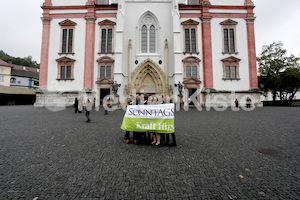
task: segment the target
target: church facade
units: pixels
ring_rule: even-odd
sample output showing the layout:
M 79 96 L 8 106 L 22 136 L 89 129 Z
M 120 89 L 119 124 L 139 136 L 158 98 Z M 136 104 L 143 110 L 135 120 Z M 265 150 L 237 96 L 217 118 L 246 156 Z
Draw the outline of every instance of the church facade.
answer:
M 40 89 L 37 93 L 36 106 L 46 106 L 57 102 L 69 105 L 73 104 L 75 98 L 82 92 L 95 99 L 95 104 L 99 105 L 104 97 L 109 94 L 113 94 L 113 83 L 121 84 L 118 90 L 121 99 L 127 95 L 138 93 L 169 95 L 176 99 L 179 94 L 177 85 L 182 83 L 182 99 L 187 105 L 193 93 L 199 105 L 212 105 L 222 101 L 230 105 L 236 97 L 242 103 L 250 95 L 256 104 L 260 105 L 260 94 L 258 88 L 256 60 L 254 23 L 255 19 L 253 11 L 254 7 L 252 0 L 109 0 L 45 0 L 43 7 L 43 28 L 40 71 Z

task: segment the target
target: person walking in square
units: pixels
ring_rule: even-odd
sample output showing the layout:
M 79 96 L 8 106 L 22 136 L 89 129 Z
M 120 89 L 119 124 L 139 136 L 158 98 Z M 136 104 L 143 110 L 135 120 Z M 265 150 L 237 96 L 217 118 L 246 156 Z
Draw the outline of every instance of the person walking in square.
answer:
M 78 108 L 78 100 L 79 99 L 75 98 L 75 102 L 74 105 L 75 109 L 75 113 L 77 113 L 79 111 Z
M 110 104 L 109 101 L 110 103 L 110 98 L 109 98 L 105 100 L 105 115 L 109 114 L 108 113 L 107 109 L 108 109 Z
M 246 106 L 247 108 L 251 108 L 251 99 L 248 97 L 247 96 L 246 102 Z
M 92 104 L 89 99 L 88 99 L 86 103 L 85 110 L 86 108 L 86 114 L 85 114 L 87 118 L 87 121 L 85 121 L 89 123 L 91 120 L 89 116 L 90 114 L 91 109 L 92 111 Z
M 78 103 L 78 113 L 81 113 L 83 110 L 83 97 L 80 97 Z
M 235 107 L 238 108 L 239 106 L 239 102 L 237 98 L 235 100 Z

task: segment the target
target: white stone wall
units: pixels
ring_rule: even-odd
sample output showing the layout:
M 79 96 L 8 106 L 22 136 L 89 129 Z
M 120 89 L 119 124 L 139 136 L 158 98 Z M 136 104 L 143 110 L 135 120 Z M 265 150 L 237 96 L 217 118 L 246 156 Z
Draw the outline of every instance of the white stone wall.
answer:
M 52 0 L 52 6 L 71 6 L 82 5 L 86 5 L 87 0 Z
M 245 90 L 249 90 L 250 86 L 249 79 L 249 68 L 248 51 L 247 36 L 247 32 L 246 21 L 243 19 L 235 19 L 237 18 L 231 19 L 239 23 L 236 26 L 236 44 L 238 55 L 232 54 L 231 55 L 227 54 L 223 55 L 223 40 L 222 25 L 219 23 L 228 19 L 226 18 L 212 18 L 211 22 L 212 42 L 212 50 L 213 68 L 214 88 L 217 90 L 225 90 L 230 91 Z M 235 80 L 229 80 L 223 81 L 223 62 L 220 60 L 232 56 L 233 56 L 242 60 L 239 63 L 239 74 L 241 79 L 239 81 Z
M 12 87 L 27 88 L 29 87 L 29 78 L 25 77 L 11 76 L 11 78 L 15 78 L 16 80 L 16 82 L 15 83 L 11 83 L 10 86 Z
M 127 52 L 129 39 L 133 40 L 132 41 L 132 49 L 133 55 L 132 72 L 136 69 L 137 65 L 133 61 L 138 60 L 139 64 L 148 58 L 149 58 L 159 65 L 164 72 L 164 51 L 165 43 L 166 38 L 170 43 L 172 40 L 172 27 L 170 22 L 171 20 L 170 1 L 161 2 L 155 2 L 151 1 L 151 3 L 138 1 L 126 1 L 126 6 L 124 26 L 123 57 L 123 67 L 124 73 L 128 77 L 127 68 L 127 60 L 128 56 Z M 152 54 L 142 54 L 140 51 L 140 26 L 139 21 L 142 15 L 148 11 L 152 12 L 158 20 L 159 26 L 157 30 L 157 52 Z M 158 64 L 160 59 L 163 61 L 161 65 Z
M 255 107 L 262 107 L 263 105 L 260 99 L 260 94 L 258 93 L 254 93 L 248 92 L 250 93 L 218 93 L 202 94 L 205 96 L 206 100 L 205 104 L 202 106 L 213 107 L 220 107 L 224 106 L 229 107 L 235 106 L 234 101 L 235 103 L 235 99 L 238 99 L 239 103 L 239 106 L 241 106 L 245 107 L 246 105 L 246 99 L 249 97 L 251 100 L 252 105 Z
M 214 5 L 230 5 L 237 6 L 241 6 L 245 4 L 245 0 L 210 0 L 211 4 Z

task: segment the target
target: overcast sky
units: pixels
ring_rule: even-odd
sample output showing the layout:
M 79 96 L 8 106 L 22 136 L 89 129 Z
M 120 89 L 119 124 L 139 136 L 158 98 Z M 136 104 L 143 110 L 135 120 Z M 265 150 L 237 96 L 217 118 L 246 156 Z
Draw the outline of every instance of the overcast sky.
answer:
M 17 57 L 23 57 L 32 56 L 34 61 L 40 62 L 41 37 L 42 35 L 42 22 L 40 18 L 42 15 L 42 10 L 40 7 L 45 0 L 0 0 L 0 49 L 12 56 Z M 284 48 L 288 50 L 288 54 L 293 54 L 296 56 L 300 56 L 300 27 L 299 23 L 300 15 L 299 9 L 300 5 L 300 0 L 253 0 L 256 6 L 254 11 L 257 18 L 255 22 L 256 38 L 256 45 L 257 55 L 259 55 L 263 45 L 267 45 L 275 42 L 282 41 L 284 45 Z

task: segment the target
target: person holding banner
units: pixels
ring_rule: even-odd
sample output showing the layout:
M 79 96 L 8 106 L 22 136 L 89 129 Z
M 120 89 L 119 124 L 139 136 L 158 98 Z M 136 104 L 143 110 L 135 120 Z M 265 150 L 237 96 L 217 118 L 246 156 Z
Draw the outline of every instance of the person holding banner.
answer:
M 157 146 L 160 145 L 160 136 L 162 136 L 158 133 L 155 133 L 154 131 L 153 136 L 153 142 L 151 144 L 155 145 L 154 144 Z M 152 103 L 154 104 L 158 104 L 158 98 L 155 96 L 153 99 Z
M 140 134 L 142 133 L 136 132 L 134 130 L 133 135 L 133 140 L 134 144 L 137 144 L 142 141 L 139 140 L 141 139 L 141 135 Z M 141 102 L 140 103 L 140 98 L 139 94 L 136 94 L 136 101 L 134 103 L 135 105 L 139 105 Z
M 126 131 L 133 131 L 137 133 L 143 133 L 147 132 L 153 134 L 153 140 L 152 144 L 157 146 L 161 144 L 161 134 L 170 133 L 174 133 L 175 129 L 174 122 L 174 118 L 175 108 L 174 104 L 157 104 L 158 98 L 154 97 L 152 105 L 128 105 L 126 112 L 124 116 L 121 128 Z
M 130 142 L 130 131 L 126 131 L 125 134 L 125 138 L 124 136 L 126 144 L 129 144 Z M 127 98 L 126 108 L 128 105 L 132 105 L 132 98 L 130 97 L 131 98 Z

